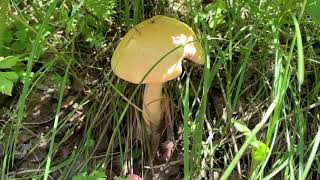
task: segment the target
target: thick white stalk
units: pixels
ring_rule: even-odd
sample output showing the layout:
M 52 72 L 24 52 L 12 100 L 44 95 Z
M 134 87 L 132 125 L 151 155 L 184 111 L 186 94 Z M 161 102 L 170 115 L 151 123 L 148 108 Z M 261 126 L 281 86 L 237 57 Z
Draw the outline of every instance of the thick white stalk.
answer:
M 150 83 L 145 85 L 145 87 L 143 99 L 143 116 L 146 123 L 146 125 L 147 131 L 149 135 L 152 133 L 157 131 L 160 125 L 161 118 L 162 114 L 161 106 L 162 88 L 162 84 L 160 83 Z

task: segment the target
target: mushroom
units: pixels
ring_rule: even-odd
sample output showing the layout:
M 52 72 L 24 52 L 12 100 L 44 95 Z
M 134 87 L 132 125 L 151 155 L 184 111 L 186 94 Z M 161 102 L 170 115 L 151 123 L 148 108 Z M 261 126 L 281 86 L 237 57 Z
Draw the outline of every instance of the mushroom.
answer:
M 163 83 L 174 79 L 182 74 L 182 60 L 185 58 L 202 65 L 204 61 L 203 55 L 204 53 L 200 43 L 196 35 L 188 25 L 176 19 L 160 15 L 157 15 L 140 23 L 130 30 L 127 33 L 120 42 L 114 52 L 111 62 L 111 66 L 114 73 L 115 74 L 122 79 L 137 84 L 141 83 L 145 85 L 143 100 L 143 116 L 146 123 L 146 128 L 149 135 L 158 131 L 161 120 L 162 113 L 161 106 L 162 89 Z

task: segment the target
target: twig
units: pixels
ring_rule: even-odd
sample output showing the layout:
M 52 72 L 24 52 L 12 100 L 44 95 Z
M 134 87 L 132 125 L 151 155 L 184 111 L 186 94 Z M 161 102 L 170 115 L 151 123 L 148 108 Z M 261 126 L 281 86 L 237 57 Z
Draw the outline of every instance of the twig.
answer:
M 179 159 L 179 160 L 174 161 L 159 165 L 157 165 L 153 166 L 153 169 L 167 168 L 174 165 L 179 164 L 183 164 L 183 159 Z M 145 169 L 151 169 L 151 167 L 149 166 L 144 166 Z

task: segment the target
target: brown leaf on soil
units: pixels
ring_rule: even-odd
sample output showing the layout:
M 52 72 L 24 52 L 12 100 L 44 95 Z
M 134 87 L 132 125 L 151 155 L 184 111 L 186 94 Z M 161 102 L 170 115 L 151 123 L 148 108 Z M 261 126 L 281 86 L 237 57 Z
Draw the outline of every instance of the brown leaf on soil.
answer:
M 168 142 L 164 142 L 161 146 L 160 153 L 160 159 L 162 159 L 166 161 L 166 162 L 170 160 L 171 157 L 174 150 L 174 148 L 175 146 L 173 141 L 166 141 Z
M 62 158 L 64 159 L 68 157 L 72 150 L 73 149 L 68 148 L 70 147 L 62 146 L 64 147 L 61 147 L 59 152 L 61 153 L 59 153 L 61 157 Z
M 38 169 L 39 167 L 39 163 L 32 162 L 28 161 L 24 161 L 19 167 L 17 171 L 17 174 L 19 174 L 19 172 L 32 169 Z
M 169 167 L 165 169 L 164 174 L 165 172 L 165 175 L 169 177 L 180 173 L 181 169 L 181 168 L 180 164 L 176 164 L 174 165 Z
M 152 161 L 155 159 L 159 145 L 160 139 L 160 134 L 156 132 L 153 132 L 150 137 L 150 145 L 151 157 Z
M 225 104 L 222 93 L 221 94 L 221 90 L 214 88 L 213 87 L 211 91 L 209 91 L 210 97 L 214 100 L 212 100 L 215 111 L 216 114 L 219 119 L 223 117 L 225 109 Z
M 29 143 L 21 143 L 23 144 L 18 144 L 15 150 L 15 157 L 18 159 L 22 159 L 27 153 L 31 148 L 33 146 Z
M 34 136 L 34 134 L 32 132 L 25 129 L 21 129 L 21 131 L 18 138 L 18 142 L 20 143 L 24 143 L 33 138 Z
M 67 97 L 64 101 L 62 105 L 63 108 L 66 109 L 73 105 L 75 102 L 75 97 L 70 95 L 70 96 Z
M 38 126 L 42 124 L 46 123 L 53 119 L 57 103 L 53 103 L 53 98 L 51 93 L 46 91 L 47 92 L 39 93 L 35 93 L 31 95 L 28 101 L 26 109 L 25 125 L 29 125 Z
M 77 110 L 69 120 L 69 122 L 76 123 L 80 122 L 82 118 L 81 117 L 82 113 L 83 115 L 83 111 Z
M 72 88 L 74 91 L 79 92 L 83 90 L 84 86 L 83 85 L 79 80 L 75 79 L 72 83 Z
M 33 152 L 26 156 L 27 157 L 23 160 L 35 163 L 36 162 L 40 163 L 47 155 L 47 150 L 42 148 L 36 148 Z
M 151 174 L 153 173 L 148 174 L 147 178 L 145 179 L 150 180 L 163 180 L 178 179 L 176 178 L 180 176 L 181 169 L 182 167 L 180 163 L 172 163 L 167 166 L 165 165 L 160 165 L 160 167 L 155 168 L 154 171 L 154 175 Z

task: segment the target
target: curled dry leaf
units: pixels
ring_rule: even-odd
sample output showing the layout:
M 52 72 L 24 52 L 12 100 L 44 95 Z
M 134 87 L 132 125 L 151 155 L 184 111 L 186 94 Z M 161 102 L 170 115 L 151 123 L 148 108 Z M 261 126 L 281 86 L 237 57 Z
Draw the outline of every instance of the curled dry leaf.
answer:
M 63 108 L 66 109 L 73 105 L 75 102 L 75 97 L 73 96 L 68 96 L 64 101 L 62 105 Z
M 174 142 L 172 141 L 166 141 L 168 142 L 164 142 L 161 147 L 160 158 L 166 160 L 164 161 L 169 161 L 169 160 L 171 157 L 174 150 Z

